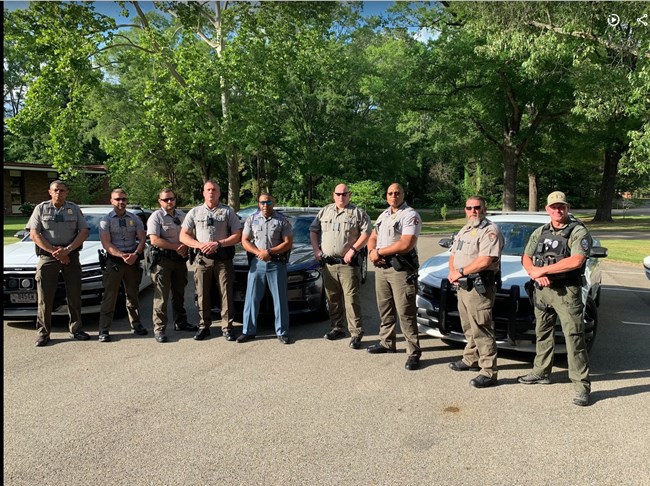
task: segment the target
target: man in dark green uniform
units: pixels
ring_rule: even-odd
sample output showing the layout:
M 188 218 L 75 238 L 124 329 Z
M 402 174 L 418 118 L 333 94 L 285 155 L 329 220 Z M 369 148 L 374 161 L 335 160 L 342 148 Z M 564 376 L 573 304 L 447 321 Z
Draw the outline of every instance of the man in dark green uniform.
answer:
M 554 347 L 554 331 L 556 318 L 560 318 L 563 332 L 565 337 L 569 375 L 576 393 L 573 403 L 579 406 L 588 406 L 591 387 L 589 372 L 588 354 L 586 348 L 583 317 L 582 283 L 586 261 L 590 253 L 592 240 L 587 228 L 569 215 L 570 207 L 563 192 L 555 191 L 548 196 L 546 210 L 550 217 L 551 222 L 537 229 L 531 236 L 522 257 L 522 264 L 535 284 L 534 298 L 536 322 L 536 355 L 532 372 L 519 378 L 519 382 L 525 384 L 548 384 L 553 363 Z
M 39 347 L 44 346 L 50 341 L 51 317 L 59 275 L 62 271 L 64 278 L 68 311 L 70 319 L 69 328 L 71 338 L 79 340 L 89 340 L 89 335 L 82 330 L 81 309 L 81 285 L 82 271 L 79 259 L 79 250 L 89 234 L 88 225 L 80 209 L 76 204 L 66 201 L 68 187 L 63 181 L 55 180 L 50 184 L 49 191 L 52 200 L 37 204 L 26 227 L 30 230 L 30 236 L 36 246 L 36 251 L 39 256 L 36 272 L 37 291 L 38 297 L 37 326 L 38 337 L 35 344 Z
M 346 336 L 345 330 L 347 326 L 351 335 L 350 348 L 359 349 L 364 332 L 362 322 L 360 290 L 361 281 L 360 252 L 367 242 L 371 232 L 370 218 L 364 210 L 350 203 L 351 192 L 345 184 L 338 184 L 333 193 L 334 203 L 322 208 L 310 226 L 310 236 L 315 258 L 323 263 L 323 281 L 329 306 L 331 329 L 324 337 L 328 340 L 335 340 Z

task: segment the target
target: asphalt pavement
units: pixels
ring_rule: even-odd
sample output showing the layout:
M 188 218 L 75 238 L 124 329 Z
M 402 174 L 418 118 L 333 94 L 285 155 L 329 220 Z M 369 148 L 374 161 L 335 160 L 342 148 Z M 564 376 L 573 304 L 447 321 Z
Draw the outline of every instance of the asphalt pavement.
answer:
M 65 323 L 56 325 L 52 343 L 45 348 L 34 348 L 34 323 L 4 323 L 4 482 L 8 485 L 195 485 L 218 484 L 273 485 L 409 485 L 422 484 L 543 485 L 647 485 L 650 481 L 650 413 L 650 284 L 640 267 L 605 263 L 599 330 L 591 356 L 592 404 L 584 408 L 574 406 L 564 358 L 557 359 L 551 385 L 520 385 L 515 380 L 531 368 L 531 355 L 499 353 L 499 386 L 478 391 L 467 384 L 475 373 L 451 371 L 447 364 L 459 357 L 461 350 L 422 334 L 422 369 L 405 371 L 405 343 L 400 339 L 397 354 L 373 355 L 347 347 L 348 339 L 330 342 L 323 339 L 329 322 L 303 318 L 291 320 L 292 345 L 282 345 L 274 338 L 272 324 L 263 324 L 256 340 L 245 344 L 224 341 L 217 330 L 210 339 L 197 343 L 189 332 L 169 331 L 170 343 L 158 344 L 151 333 L 151 288 L 140 294 L 148 337 L 132 336 L 125 318 L 113 323 L 114 343 L 97 342 L 97 317 L 85 319 L 85 330 L 94 336 L 89 342 L 69 341 Z M 362 294 L 366 333 L 363 348 L 378 341 L 378 321 L 372 268 Z M 418 243 L 422 260 L 440 250 L 435 236 L 423 236 Z M 197 320 L 190 283 L 185 296 L 191 319 Z

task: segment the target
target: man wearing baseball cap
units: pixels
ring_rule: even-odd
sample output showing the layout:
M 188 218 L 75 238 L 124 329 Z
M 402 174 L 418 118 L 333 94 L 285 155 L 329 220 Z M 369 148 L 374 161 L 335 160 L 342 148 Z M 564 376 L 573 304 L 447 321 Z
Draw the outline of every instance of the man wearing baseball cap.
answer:
M 569 376 L 576 393 L 572 403 L 579 406 L 588 406 L 591 386 L 583 320 L 582 284 L 586 262 L 591 250 L 592 239 L 586 227 L 569 214 L 570 206 L 563 192 L 555 191 L 548 195 L 546 209 L 551 221 L 534 231 L 529 240 L 522 257 L 522 263 L 524 268 L 535 283 L 534 299 L 536 323 L 536 355 L 533 368 L 529 374 L 519 377 L 518 382 L 525 384 L 548 384 L 553 363 L 554 347 L 554 331 L 556 320 L 559 316 L 566 343 Z

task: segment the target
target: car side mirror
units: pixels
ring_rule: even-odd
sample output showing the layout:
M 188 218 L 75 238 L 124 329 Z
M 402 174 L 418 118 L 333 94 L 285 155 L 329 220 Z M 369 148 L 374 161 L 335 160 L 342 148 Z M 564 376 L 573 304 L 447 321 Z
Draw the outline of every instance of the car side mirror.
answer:
M 440 239 L 438 243 L 441 247 L 446 248 L 451 248 L 451 247 L 453 244 L 454 239 L 453 236 L 452 237 Z
M 606 258 L 608 255 L 608 249 L 604 247 L 599 246 L 595 246 L 591 248 L 590 257 L 597 258 Z

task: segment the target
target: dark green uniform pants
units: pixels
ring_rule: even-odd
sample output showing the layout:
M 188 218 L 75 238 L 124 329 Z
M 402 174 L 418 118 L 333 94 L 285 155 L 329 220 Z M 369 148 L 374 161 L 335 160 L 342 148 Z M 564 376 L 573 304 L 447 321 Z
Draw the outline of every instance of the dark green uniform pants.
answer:
M 172 307 L 174 323 L 182 326 L 187 324 L 187 315 L 184 304 L 184 300 L 185 288 L 188 281 L 187 277 L 188 271 L 186 261 L 182 259 L 177 259 L 162 257 L 155 267 L 151 275 L 154 286 L 153 309 L 153 323 L 154 333 L 165 333 L 168 319 L 168 298 L 171 289 L 172 297 Z
M 103 275 L 104 292 L 100 309 L 99 332 L 110 330 L 113 319 L 121 282 L 123 281 L 126 294 L 126 305 L 129 321 L 132 328 L 137 324 L 141 323 L 139 309 L 139 287 L 142 276 L 142 269 L 139 261 L 131 266 L 124 262 L 114 259 L 108 259 Z
M 36 327 L 39 336 L 49 336 L 51 331 L 51 316 L 60 272 L 63 272 L 65 286 L 68 312 L 70 318 L 69 329 L 73 333 L 82 329 L 81 310 L 81 284 L 82 272 L 78 252 L 69 253 L 70 263 L 65 265 L 53 257 L 44 255 L 40 256 L 37 264 L 36 277 L 38 300 L 37 320 Z

